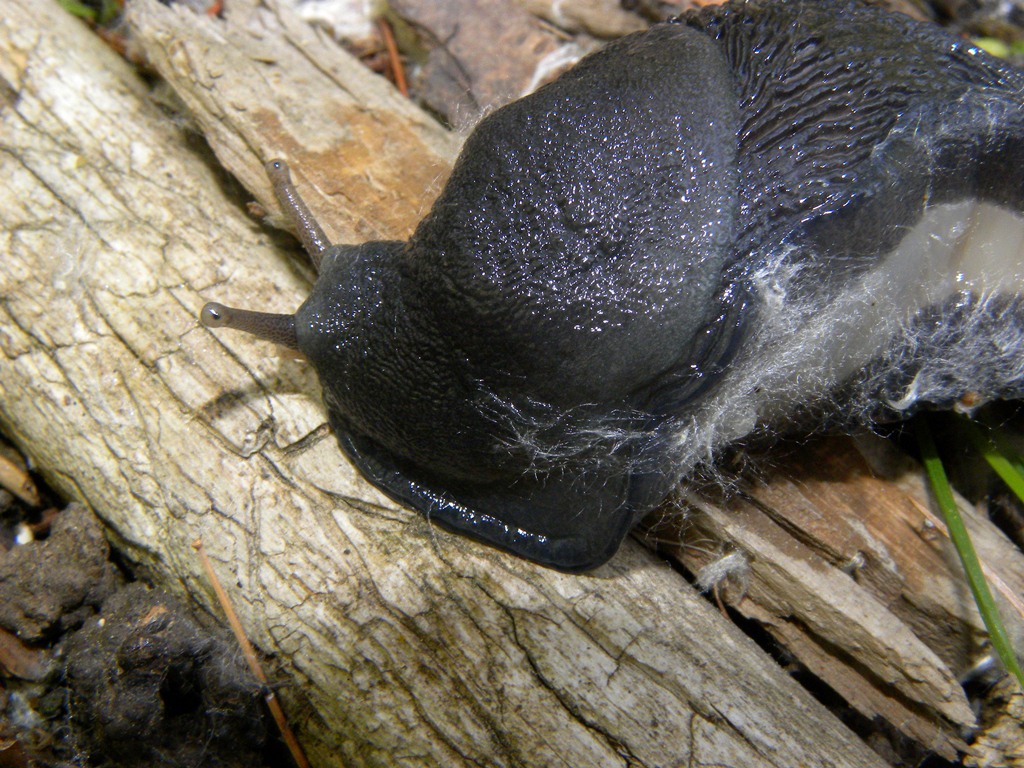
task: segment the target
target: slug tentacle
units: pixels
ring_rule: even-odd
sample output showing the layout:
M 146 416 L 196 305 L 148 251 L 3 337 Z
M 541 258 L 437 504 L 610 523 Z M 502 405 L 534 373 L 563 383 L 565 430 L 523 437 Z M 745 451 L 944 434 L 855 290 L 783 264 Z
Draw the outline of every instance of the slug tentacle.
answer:
M 216 328 L 229 328 L 243 331 L 294 350 L 299 350 L 295 324 L 295 316 L 290 314 L 282 314 L 266 313 L 228 307 L 217 302 L 209 302 L 201 309 L 200 320 L 205 327 Z
M 296 232 L 315 269 L 319 272 L 322 256 L 330 245 L 324 232 L 295 188 L 291 179 L 289 167 L 285 161 L 278 159 L 266 163 L 265 169 L 272 184 L 275 195 L 283 211 L 288 217 Z
M 211 301 L 203 307 L 200 314 L 200 321 L 204 326 L 214 328 L 224 327 L 243 331 L 294 350 L 300 350 L 294 315 L 266 313 L 228 307 Z M 283 160 L 274 160 L 266 163 L 265 168 L 281 208 L 291 221 L 314 267 L 319 273 L 323 255 L 331 248 L 326 236 L 292 183 L 289 167 Z

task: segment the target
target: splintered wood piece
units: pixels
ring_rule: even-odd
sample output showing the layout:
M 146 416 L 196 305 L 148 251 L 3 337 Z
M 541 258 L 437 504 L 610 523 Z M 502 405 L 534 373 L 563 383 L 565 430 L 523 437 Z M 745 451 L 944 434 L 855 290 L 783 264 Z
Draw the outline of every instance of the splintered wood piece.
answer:
M 0 455 L 0 487 L 5 489 L 31 506 L 38 506 L 40 502 L 39 492 L 26 469 L 7 457 Z
M 729 498 L 715 501 L 692 494 L 684 500 L 691 510 L 680 542 L 671 548 L 684 566 L 698 573 L 726 554 L 740 558 L 742 589 L 721 585 L 720 594 L 741 613 L 761 623 L 778 641 L 868 719 L 881 716 L 909 736 L 950 758 L 965 747 L 960 735 L 975 724 L 975 716 L 958 681 L 985 653 L 985 633 L 951 544 L 930 522 L 927 509 L 931 503 L 920 468 L 905 458 L 865 437 L 858 442 L 887 476 L 876 474 L 850 438 L 830 438 L 793 451 L 787 458 L 777 459 L 766 477 Z M 962 499 L 960 503 L 983 562 L 1011 594 L 1024 591 L 1024 561 L 1018 549 Z M 1012 628 L 1023 625 L 1020 613 L 1008 605 L 1002 614 Z M 668 536 L 667 524 L 659 529 L 658 536 Z

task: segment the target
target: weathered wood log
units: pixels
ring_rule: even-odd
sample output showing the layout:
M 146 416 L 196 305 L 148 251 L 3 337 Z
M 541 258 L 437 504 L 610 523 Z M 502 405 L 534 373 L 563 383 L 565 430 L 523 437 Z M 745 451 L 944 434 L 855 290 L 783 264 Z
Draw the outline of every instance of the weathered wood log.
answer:
M 796 452 L 771 470 L 766 480 L 716 504 L 691 493 L 685 499 L 691 510 L 687 531 L 673 549 L 680 562 L 697 573 L 726 554 L 739 560 L 739 585 L 725 581 L 724 599 L 742 614 L 756 620 L 853 707 L 868 717 L 882 717 L 905 734 L 950 758 L 966 748 L 961 736 L 973 726 L 975 717 L 957 680 L 986 654 L 984 630 L 952 546 L 928 508 L 930 503 L 921 468 L 879 439 L 852 440 L 833 438 Z M 995 586 L 1002 613 L 1010 627 L 1020 627 L 1020 595 L 1024 594 L 1024 567 L 1020 551 L 971 506 L 961 501 L 961 511 Z
M 116 542 L 159 583 L 210 605 L 210 592 L 189 544 L 198 535 L 237 595 L 239 611 L 256 644 L 279 661 L 299 734 L 317 765 L 651 765 L 717 763 L 751 766 L 869 766 L 883 763 L 662 561 L 631 541 L 609 565 L 586 577 L 554 573 L 448 534 L 375 492 L 342 458 L 328 429 L 311 368 L 243 335 L 207 333 L 194 319 L 208 293 L 230 303 L 291 312 L 308 291 L 309 271 L 274 235 L 244 214 L 247 195 L 275 210 L 261 163 L 275 156 L 288 158 L 312 209 L 338 241 L 403 236 L 419 218 L 446 172 L 457 142 L 349 57 L 273 4 L 232 3 L 223 22 L 143 0 L 133 3 L 129 18 L 137 45 L 181 100 L 213 151 L 213 157 L 160 109 L 135 71 L 54 4 L 12 0 L 0 24 L 0 75 L 3 79 L 0 210 L 0 424 L 58 489 L 92 506 L 106 521 Z M 867 687 L 876 692 L 891 680 L 903 707 L 924 712 L 913 733 L 922 739 L 970 719 L 944 656 L 938 652 L 919 681 L 905 671 L 906 656 L 886 657 Z M 860 663 L 866 655 L 830 646 L 815 666 L 826 668 L 833 653 Z M 807 582 L 794 595 L 767 593 L 764 602 L 806 599 Z

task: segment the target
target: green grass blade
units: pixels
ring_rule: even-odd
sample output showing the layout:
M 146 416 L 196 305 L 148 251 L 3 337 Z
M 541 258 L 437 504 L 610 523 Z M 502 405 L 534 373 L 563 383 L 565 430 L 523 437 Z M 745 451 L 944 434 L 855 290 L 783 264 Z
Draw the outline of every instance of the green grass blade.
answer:
M 983 429 L 981 425 L 968 418 L 964 417 L 962 421 L 970 439 L 973 444 L 1000 478 L 1020 500 L 1024 503 L 1024 466 L 1019 457 L 999 442 L 998 437 L 991 427 Z
M 1024 689 L 1024 675 L 1002 621 L 968 533 L 959 511 L 929 428 L 924 418 L 917 418 L 916 422 L 917 436 L 925 469 L 934 495 L 945 520 L 948 532 L 962 563 L 971 590 L 989 635 L 993 648 L 1006 669 L 1015 676 L 1020 686 Z
M 98 11 L 76 0 L 58 0 L 59 5 L 66 11 L 79 18 L 85 19 L 89 21 L 95 22 L 98 15 Z
M 122 10 L 123 4 L 122 0 L 101 0 L 98 9 L 78 0 L 57 0 L 59 5 L 66 11 L 77 17 L 84 19 L 100 26 L 109 26 L 118 16 Z

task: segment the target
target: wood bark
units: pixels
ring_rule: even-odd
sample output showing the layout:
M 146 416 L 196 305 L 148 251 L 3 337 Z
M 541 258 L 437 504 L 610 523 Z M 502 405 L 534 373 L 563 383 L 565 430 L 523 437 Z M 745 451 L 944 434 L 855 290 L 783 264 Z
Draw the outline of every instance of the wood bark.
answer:
M 589 576 L 557 574 L 450 534 L 380 495 L 342 459 L 326 421 L 311 367 L 245 335 L 202 330 L 195 317 L 207 298 L 266 311 L 291 312 L 308 293 L 310 272 L 295 249 L 244 212 L 249 197 L 275 211 L 262 163 L 274 157 L 289 159 L 303 193 L 332 238 L 343 241 L 405 236 L 425 210 L 450 166 L 458 142 L 339 49 L 274 4 L 231 3 L 223 21 L 140 0 L 128 8 L 133 40 L 186 109 L 188 124 L 167 114 L 138 72 L 49 0 L 10 0 L 0 22 L 0 174 L 0 259 L 0 424 L 55 487 L 98 511 L 119 547 L 158 582 L 217 611 L 190 542 L 201 536 L 257 646 L 276 660 L 294 725 L 316 765 L 605 765 L 882 766 L 879 758 L 692 588 L 665 560 L 630 540 L 610 563 Z M 915 633 L 915 599 L 927 593 L 927 584 L 892 611 L 892 592 L 906 595 L 906 581 L 893 577 L 874 592 L 838 569 L 857 554 L 889 552 L 843 512 L 842 492 L 824 483 L 815 509 L 848 539 L 809 538 L 766 509 L 809 508 L 783 479 L 730 502 L 692 501 L 702 545 L 681 549 L 689 568 L 707 564 L 692 553 L 741 549 L 753 578 L 735 604 L 805 653 L 807 663 L 868 713 L 915 714 L 908 731 L 946 753 L 959 746 L 955 729 L 972 719 L 953 674 L 967 654 L 931 647 Z M 972 644 L 977 630 L 960 607 L 963 595 L 953 576 L 934 601 Z M 950 568 L 943 549 L 928 566 Z

